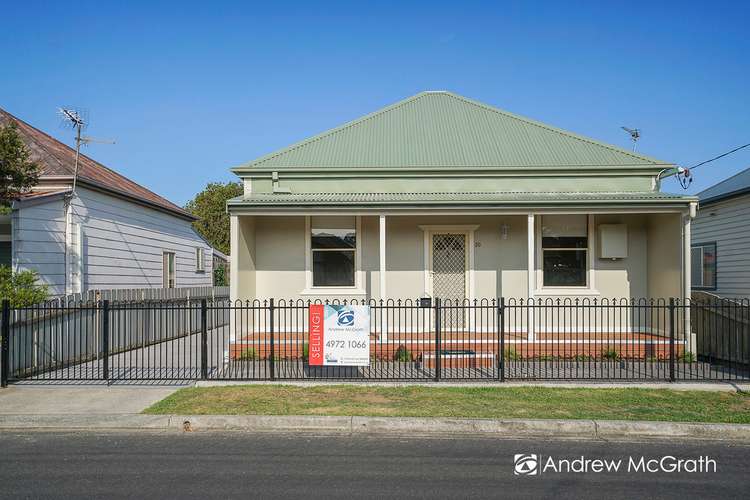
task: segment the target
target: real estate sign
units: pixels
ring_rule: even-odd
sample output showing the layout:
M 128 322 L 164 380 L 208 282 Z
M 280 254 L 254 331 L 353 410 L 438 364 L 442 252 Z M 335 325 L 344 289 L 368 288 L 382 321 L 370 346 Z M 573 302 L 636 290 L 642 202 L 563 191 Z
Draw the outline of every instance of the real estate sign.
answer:
M 310 304 L 309 321 L 310 332 L 308 357 L 310 366 L 368 366 L 370 357 L 370 306 L 350 305 L 328 305 Z

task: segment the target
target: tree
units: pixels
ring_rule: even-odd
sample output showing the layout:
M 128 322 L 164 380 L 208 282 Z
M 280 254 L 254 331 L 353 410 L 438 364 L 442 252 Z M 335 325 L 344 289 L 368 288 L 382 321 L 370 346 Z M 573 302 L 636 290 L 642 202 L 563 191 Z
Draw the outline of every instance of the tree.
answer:
M 31 155 L 18 133 L 16 124 L 12 122 L 0 128 L 0 181 L 0 205 L 7 206 L 18 195 L 34 186 L 38 182 L 39 174 L 38 164 L 30 160 Z
M 193 224 L 198 233 L 214 247 L 223 253 L 228 254 L 230 250 L 230 220 L 226 210 L 226 200 L 242 195 L 243 191 L 242 184 L 237 182 L 220 183 L 216 182 L 208 184 L 204 190 L 199 193 L 185 205 L 185 209 L 199 218 Z
M 38 276 L 36 272 L 30 270 L 26 270 L 14 273 L 9 266 L 0 266 L 0 300 L 8 299 L 12 308 L 25 307 L 45 301 L 48 297 L 48 292 L 47 285 L 41 284 L 37 284 Z

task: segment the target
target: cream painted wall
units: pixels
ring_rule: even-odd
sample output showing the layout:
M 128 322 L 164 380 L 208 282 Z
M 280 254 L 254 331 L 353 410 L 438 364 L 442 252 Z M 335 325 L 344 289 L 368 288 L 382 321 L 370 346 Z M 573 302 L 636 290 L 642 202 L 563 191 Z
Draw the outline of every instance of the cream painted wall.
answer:
M 299 294 L 305 287 L 305 221 L 303 217 L 262 217 L 258 216 L 256 222 L 256 298 L 297 298 Z
M 480 225 L 475 233 L 474 288 L 476 298 L 512 297 L 522 298 L 527 296 L 526 279 L 527 245 L 526 232 L 527 216 L 388 216 L 387 221 L 387 291 L 390 298 L 418 298 L 424 293 L 424 249 L 422 225 Z M 679 296 L 680 286 L 680 215 L 597 215 L 594 223 L 625 223 L 628 227 L 628 258 L 615 261 L 599 259 L 596 253 L 594 268 L 597 297 L 612 298 Z M 249 217 L 240 215 L 239 234 L 253 232 L 255 238 L 244 236 L 246 256 L 240 255 L 239 298 L 318 298 L 314 295 L 299 295 L 305 288 L 305 219 L 299 216 L 255 216 L 251 223 Z M 334 298 L 379 298 L 378 217 L 363 215 L 360 238 L 365 296 L 338 296 Z M 505 223 L 509 226 L 507 239 L 502 239 L 500 227 Z
M 682 216 L 678 214 L 654 214 L 649 217 L 647 235 L 648 239 L 647 270 L 647 289 L 649 298 L 681 297 L 682 251 L 681 237 L 682 233 Z
M 595 247 L 595 286 L 603 298 L 642 298 L 648 296 L 647 276 L 648 240 L 648 215 L 600 215 L 595 217 L 595 224 L 597 228 L 601 224 L 626 224 L 627 228 L 628 248 L 628 258 L 613 260 L 599 258 L 599 249 Z M 598 229 L 595 230 L 596 238 L 598 238 Z
M 256 280 L 257 276 L 256 269 L 256 217 L 252 216 L 243 217 L 238 217 L 238 243 L 236 247 L 231 249 L 232 259 L 236 255 L 238 259 L 237 284 L 237 288 L 238 298 L 250 298 L 256 296 Z

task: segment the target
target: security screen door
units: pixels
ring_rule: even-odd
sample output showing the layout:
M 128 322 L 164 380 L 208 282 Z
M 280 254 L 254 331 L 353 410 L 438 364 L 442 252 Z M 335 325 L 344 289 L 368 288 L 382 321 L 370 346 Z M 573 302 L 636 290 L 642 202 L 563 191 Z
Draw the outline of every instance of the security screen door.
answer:
M 434 233 L 432 237 L 432 260 L 431 264 L 432 288 L 432 295 L 441 299 L 446 306 L 442 318 L 444 327 L 453 329 L 464 328 L 464 319 L 463 308 L 452 309 L 448 306 L 462 305 L 466 297 L 467 263 L 467 235 L 460 233 Z

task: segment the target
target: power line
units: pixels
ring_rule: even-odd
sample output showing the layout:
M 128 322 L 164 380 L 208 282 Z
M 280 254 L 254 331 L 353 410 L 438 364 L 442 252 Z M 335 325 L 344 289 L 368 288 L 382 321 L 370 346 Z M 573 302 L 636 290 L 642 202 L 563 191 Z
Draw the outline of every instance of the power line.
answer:
M 715 157 L 701 162 L 688 168 L 688 170 L 693 170 L 698 167 L 716 160 L 731 154 L 744 148 L 750 146 L 750 143 L 748 143 L 743 145 L 726 152 Z

